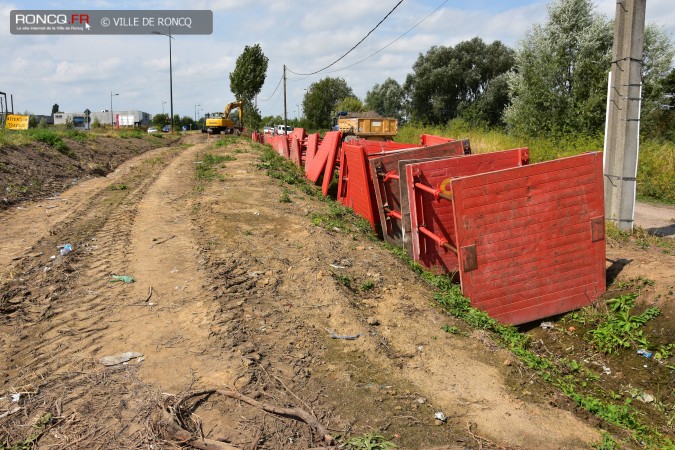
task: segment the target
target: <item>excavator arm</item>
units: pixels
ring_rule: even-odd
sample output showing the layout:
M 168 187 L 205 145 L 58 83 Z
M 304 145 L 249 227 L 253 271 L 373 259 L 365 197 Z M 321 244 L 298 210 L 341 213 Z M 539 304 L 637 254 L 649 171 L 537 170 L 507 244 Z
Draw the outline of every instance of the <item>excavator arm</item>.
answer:
M 236 101 L 230 103 L 226 105 L 224 112 L 224 116 L 225 118 L 229 118 L 229 114 L 233 109 L 238 108 L 239 124 L 239 126 L 243 126 L 243 102 L 241 101 Z

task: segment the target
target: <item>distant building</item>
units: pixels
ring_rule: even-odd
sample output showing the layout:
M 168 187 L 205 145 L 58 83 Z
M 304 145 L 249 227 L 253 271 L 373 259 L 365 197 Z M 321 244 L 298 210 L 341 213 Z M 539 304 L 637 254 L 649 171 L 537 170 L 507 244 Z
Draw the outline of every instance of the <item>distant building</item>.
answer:
M 100 112 L 91 112 L 89 126 L 96 121 L 103 125 L 114 123 L 115 126 L 126 127 L 150 126 L 152 117 L 150 114 L 137 110 L 115 111 L 111 114 L 110 110 L 104 110 Z M 87 128 L 86 123 L 86 116 L 83 112 L 77 113 L 56 112 L 53 116 L 55 125 L 64 125 L 68 122 L 72 123 L 74 128 L 82 129 Z

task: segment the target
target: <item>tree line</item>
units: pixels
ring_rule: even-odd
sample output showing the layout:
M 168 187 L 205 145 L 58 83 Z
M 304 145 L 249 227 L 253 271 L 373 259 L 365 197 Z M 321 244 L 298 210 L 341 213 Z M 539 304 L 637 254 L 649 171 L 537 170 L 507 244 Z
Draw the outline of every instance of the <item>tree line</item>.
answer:
M 339 111 L 375 111 L 384 116 L 422 125 L 442 125 L 459 118 L 474 126 L 497 127 L 513 133 L 531 136 L 573 133 L 597 134 L 603 132 L 607 97 L 607 77 L 611 67 L 614 22 L 595 11 L 591 0 L 555 0 L 549 4 L 546 23 L 532 26 L 513 49 L 499 41 L 487 43 L 478 37 L 450 46 L 433 46 L 424 54 L 420 53 L 402 84 L 390 77 L 374 85 L 361 101 L 342 77 L 326 77 L 310 85 L 302 99 L 303 118 L 288 123 L 312 129 L 328 129 Z M 648 24 L 645 33 L 642 79 L 642 133 L 647 136 L 675 140 L 675 70 L 673 66 L 675 46 L 664 29 Z M 279 122 L 279 117 L 262 117 L 252 101 L 264 84 L 267 61 L 260 46 L 246 47 L 230 77 L 233 94 L 247 100 L 245 123 L 255 128 Z

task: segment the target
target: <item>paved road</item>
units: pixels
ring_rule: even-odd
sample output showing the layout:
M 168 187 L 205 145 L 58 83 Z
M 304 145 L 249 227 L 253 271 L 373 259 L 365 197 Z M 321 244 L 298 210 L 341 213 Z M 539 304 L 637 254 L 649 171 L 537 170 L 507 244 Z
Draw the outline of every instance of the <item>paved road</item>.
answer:
M 675 206 L 667 205 L 656 205 L 648 203 L 637 202 L 635 210 L 635 224 L 657 235 L 673 238 L 675 238 Z

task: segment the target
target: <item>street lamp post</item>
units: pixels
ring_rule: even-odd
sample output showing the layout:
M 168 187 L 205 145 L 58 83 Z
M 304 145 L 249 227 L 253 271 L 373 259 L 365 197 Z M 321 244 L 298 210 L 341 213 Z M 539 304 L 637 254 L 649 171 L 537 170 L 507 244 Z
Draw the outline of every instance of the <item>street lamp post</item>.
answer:
M 164 101 L 162 101 L 162 115 L 164 115 L 164 104 L 168 102 Z
M 152 34 L 167 36 L 169 39 L 169 45 L 170 67 L 170 102 L 171 124 L 171 131 L 173 132 L 175 131 L 174 126 L 174 115 L 173 106 L 172 83 L 172 45 L 171 41 L 174 39 L 171 35 L 169 29 L 169 34 L 162 33 L 158 31 L 152 31 Z
M 111 116 L 111 126 L 114 127 L 114 123 L 113 108 L 112 97 L 115 96 L 119 96 L 119 93 L 113 93 L 111 90 L 110 98 L 111 98 L 110 102 L 111 108 L 110 106 Z
M 202 106 L 199 104 L 195 104 L 195 124 L 197 121 L 197 107 L 198 107 Z

